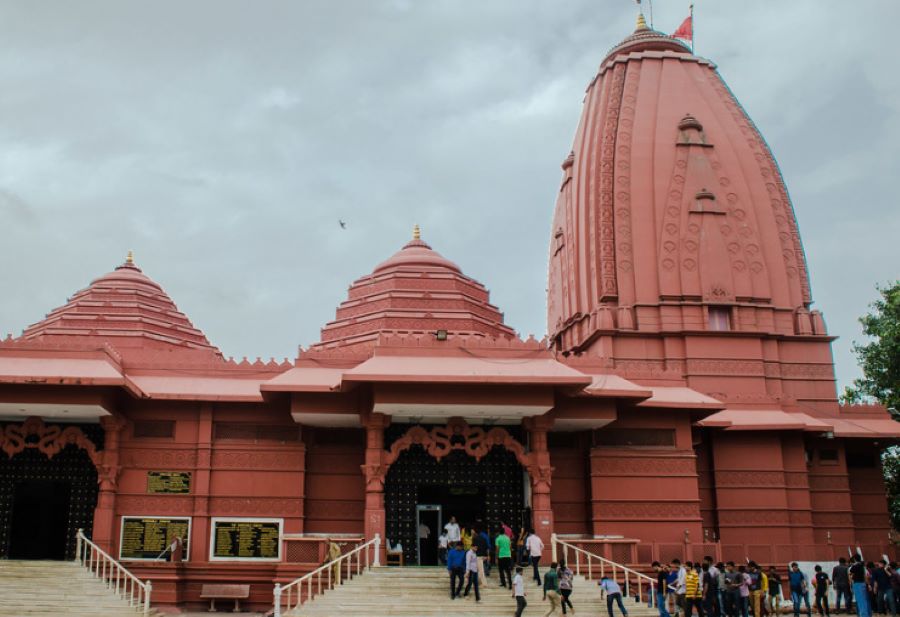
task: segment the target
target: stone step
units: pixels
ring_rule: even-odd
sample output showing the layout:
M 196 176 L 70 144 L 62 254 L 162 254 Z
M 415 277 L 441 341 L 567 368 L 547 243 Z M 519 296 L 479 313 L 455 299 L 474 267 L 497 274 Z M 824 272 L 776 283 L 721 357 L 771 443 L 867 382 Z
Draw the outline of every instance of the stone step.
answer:
M 133 617 L 141 615 L 137 609 L 130 606 L 127 599 L 120 598 L 101 581 L 75 562 L 29 561 L 3 560 L 0 564 L 0 617 L 58 617 L 64 615 L 68 617 Z M 150 613 L 156 617 L 157 610 Z
M 515 602 L 509 589 L 499 586 L 499 575 L 496 569 L 480 588 L 482 600 L 476 603 L 472 592 L 468 598 L 453 600 L 449 599 L 449 576 L 445 568 L 426 567 L 398 568 L 379 567 L 349 580 L 289 613 L 290 617 L 443 617 L 450 614 L 461 617 L 508 617 L 515 609 Z M 576 615 L 602 615 L 606 613 L 606 603 L 596 582 L 579 575 L 575 579 L 572 601 L 576 608 Z M 542 588 L 531 580 L 526 583 L 528 606 L 524 614 L 530 617 L 546 614 L 550 604 L 542 599 Z M 656 610 L 629 598 L 624 601 L 631 617 L 654 617 L 658 614 Z

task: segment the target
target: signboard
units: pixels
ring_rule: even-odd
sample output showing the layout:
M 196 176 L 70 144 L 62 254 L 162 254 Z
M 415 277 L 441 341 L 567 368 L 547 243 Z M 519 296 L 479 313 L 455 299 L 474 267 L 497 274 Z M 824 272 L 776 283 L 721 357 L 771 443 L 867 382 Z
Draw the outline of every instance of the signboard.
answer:
M 149 471 L 147 477 L 147 493 L 181 494 L 190 494 L 191 472 Z
M 281 534 L 283 519 L 225 518 L 212 518 L 211 560 L 274 561 L 281 561 Z
M 121 526 L 119 558 L 123 560 L 156 560 L 171 543 L 176 536 L 183 539 L 183 560 L 188 560 L 191 517 L 137 517 L 123 516 L 121 520 Z M 170 560 L 172 556 L 167 552 L 160 560 Z

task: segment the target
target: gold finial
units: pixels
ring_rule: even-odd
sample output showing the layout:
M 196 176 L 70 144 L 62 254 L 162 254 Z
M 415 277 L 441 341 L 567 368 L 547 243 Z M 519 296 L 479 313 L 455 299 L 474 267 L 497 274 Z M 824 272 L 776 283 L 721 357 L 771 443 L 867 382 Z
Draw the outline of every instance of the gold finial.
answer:
M 415 240 L 419 240 L 420 238 L 420 229 L 417 223 L 414 225 L 413 234 L 413 239 Z
M 133 251 L 129 250 L 127 254 L 126 261 L 127 264 L 133 264 L 134 262 L 133 255 Z
M 642 12 L 639 12 L 637 18 L 636 27 L 636 31 L 645 30 L 649 29 Z

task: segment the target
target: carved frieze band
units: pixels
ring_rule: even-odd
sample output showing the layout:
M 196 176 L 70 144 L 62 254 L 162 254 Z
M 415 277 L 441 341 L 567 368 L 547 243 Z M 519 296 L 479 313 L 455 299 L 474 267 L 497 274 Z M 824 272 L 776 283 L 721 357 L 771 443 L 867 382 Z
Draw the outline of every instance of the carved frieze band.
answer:
M 832 475 L 816 475 L 810 474 L 809 481 L 811 491 L 849 491 L 849 480 L 846 476 Z
M 173 449 L 149 448 L 143 449 L 130 448 L 122 450 L 122 458 L 129 467 L 153 469 L 158 468 L 190 468 L 210 466 L 215 469 L 290 470 L 304 470 L 304 450 L 299 448 L 295 451 L 233 451 L 229 450 L 213 451 L 210 460 L 206 460 L 208 451 L 191 449 Z
M 604 519 L 700 519 L 700 506 L 698 502 L 606 502 L 600 501 L 593 504 L 594 517 Z
M 592 476 L 657 476 L 662 477 L 680 475 L 696 475 L 696 471 L 693 457 L 675 458 L 609 458 L 594 456 L 592 460 Z

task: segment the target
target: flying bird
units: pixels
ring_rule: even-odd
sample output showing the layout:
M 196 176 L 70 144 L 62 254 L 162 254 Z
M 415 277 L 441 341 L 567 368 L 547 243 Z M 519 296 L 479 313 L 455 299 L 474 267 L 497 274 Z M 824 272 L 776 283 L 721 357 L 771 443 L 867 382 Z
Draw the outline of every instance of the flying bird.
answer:
M 339 224 L 342 229 L 346 229 L 346 222 L 342 220 L 339 220 Z

